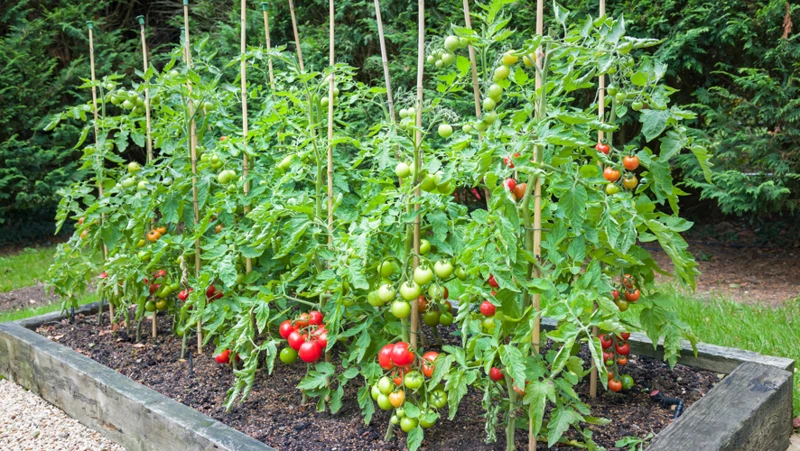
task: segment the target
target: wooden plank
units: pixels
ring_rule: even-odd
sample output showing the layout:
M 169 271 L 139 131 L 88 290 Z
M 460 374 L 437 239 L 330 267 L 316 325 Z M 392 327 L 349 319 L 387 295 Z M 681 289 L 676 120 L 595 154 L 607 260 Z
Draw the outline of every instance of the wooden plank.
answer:
M 791 419 L 792 411 L 792 374 L 776 367 L 762 364 L 747 362 L 737 367 L 706 396 L 691 406 L 685 414 L 662 431 L 647 450 L 658 451 L 712 450 L 717 451 L 783 451 L 787 449 L 792 429 Z

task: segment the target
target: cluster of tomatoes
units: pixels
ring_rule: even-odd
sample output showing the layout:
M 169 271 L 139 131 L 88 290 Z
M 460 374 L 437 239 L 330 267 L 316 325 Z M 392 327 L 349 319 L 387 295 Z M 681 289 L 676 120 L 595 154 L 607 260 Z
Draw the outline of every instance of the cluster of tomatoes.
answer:
M 417 357 L 406 342 L 398 342 L 385 345 L 378 354 L 378 363 L 385 371 L 391 371 L 390 375 L 381 377 L 377 383 L 372 386 L 371 395 L 381 409 L 386 411 L 395 409 L 390 421 L 393 425 L 399 425 L 406 434 L 419 425 L 426 429 L 434 425 L 438 416 L 426 409 L 418 409 L 421 413 L 412 417 L 406 415 L 405 408 L 408 404 L 421 397 L 428 402 L 413 404 L 419 408 L 421 403 L 429 408 L 440 409 L 447 405 L 448 397 L 441 384 L 429 389 L 425 384 L 425 378 L 433 377 L 434 363 L 439 354 L 433 351 L 428 351 L 422 355 L 418 368 L 413 368 Z M 412 395 L 411 399 L 406 397 L 406 388 Z
M 620 280 L 620 286 L 612 291 L 611 294 L 614 302 L 621 312 L 625 311 L 629 308 L 629 304 L 637 302 L 641 296 L 641 292 L 636 286 L 635 278 L 629 274 L 624 274 Z
M 600 336 L 601 345 L 603 349 L 603 356 L 608 374 L 608 389 L 616 393 L 622 390 L 630 390 L 634 384 L 633 378 L 628 374 L 621 374 L 620 367 L 628 364 L 628 356 L 630 353 L 630 345 L 628 341 L 631 333 L 623 332 L 618 335 L 608 334 L 604 334 Z
M 389 260 L 385 260 L 378 265 L 378 272 L 381 278 L 379 288 L 368 293 L 367 299 L 370 304 L 380 308 L 391 301 L 390 311 L 397 318 L 401 319 L 410 317 L 411 311 L 411 302 L 417 298 L 420 311 L 426 314 L 423 318 L 427 325 L 434 326 L 441 324 L 446 326 L 452 324 L 453 318 L 450 305 L 447 299 L 449 290 L 441 284 L 434 282 L 434 274 L 442 283 L 454 275 L 463 281 L 466 277 L 466 272 L 461 268 L 456 271 L 452 263 L 447 260 L 438 260 L 432 267 L 424 262 L 414 270 L 410 279 L 400 285 L 399 290 L 395 289 L 394 282 L 390 279 L 395 273 L 396 268 L 393 262 Z M 423 239 L 420 244 L 420 254 L 424 256 L 430 252 L 431 246 L 429 242 Z M 427 299 L 422 295 L 423 289 L 427 285 Z M 400 295 L 397 299 L 398 290 Z
M 159 269 L 151 275 L 153 279 L 152 283 L 148 278 L 143 279 L 144 284 L 149 286 L 150 299 L 145 302 L 145 308 L 146 312 L 165 311 L 169 308 L 170 296 L 180 290 L 180 283 L 176 281 L 171 281 L 168 276 L 167 272 L 163 269 Z
M 609 182 L 605 189 L 607 194 L 612 195 L 621 191 L 620 185 L 630 191 L 635 190 L 640 183 L 634 171 L 639 167 L 640 163 L 638 156 L 634 155 L 632 156 L 624 156 L 622 160 L 623 171 L 622 172 L 617 168 L 613 166 L 606 166 L 603 172 L 603 177 Z M 594 147 L 597 151 L 607 155 L 610 151 L 610 146 L 603 143 L 599 143 Z
M 279 333 L 282 338 L 286 339 L 289 347 L 282 349 L 279 356 L 282 362 L 288 364 L 294 363 L 299 355 L 302 361 L 308 363 L 315 363 L 319 360 L 328 344 L 326 327 L 323 321 L 323 314 L 317 310 L 306 313 L 301 313 L 295 320 L 286 320 L 279 326 Z

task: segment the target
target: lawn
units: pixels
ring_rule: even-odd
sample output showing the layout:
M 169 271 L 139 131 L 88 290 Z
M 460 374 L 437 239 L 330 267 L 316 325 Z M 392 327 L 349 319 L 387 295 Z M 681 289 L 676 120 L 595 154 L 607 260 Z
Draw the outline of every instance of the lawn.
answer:
M 56 302 L 51 304 L 19 310 L 6 312 L 0 312 L 0 323 L 11 321 L 15 321 L 52 312 L 60 310 L 62 306 L 61 302 Z M 78 300 L 78 304 L 81 305 L 97 301 L 97 297 L 95 293 L 88 293 L 83 297 Z
M 48 247 L 26 248 L 21 252 L 15 254 L 4 256 L 0 256 L 0 292 L 6 292 L 20 288 L 34 285 L 44 280 L 48 269 L 51 263 L 56 250 L 56 246 L 46 246 Z

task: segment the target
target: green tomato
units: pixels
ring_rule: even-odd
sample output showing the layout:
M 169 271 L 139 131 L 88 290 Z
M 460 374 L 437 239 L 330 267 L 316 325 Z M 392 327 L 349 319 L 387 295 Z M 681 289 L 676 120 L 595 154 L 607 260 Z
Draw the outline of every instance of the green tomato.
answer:
M 444 295 L 444 289 L 437 284 L 431 284 L 428 289 L 428 297 L 435 301 L 442 299 Z
M 414 370 L 407 373 L 404 377 L 403 383 L 408 389 L 415 390 L 421 387 L 424 381 L 423 375 L 418 371 Z
M 387 395 L 383 394 L 380 394 L 377 400 L 377 403 L 380 409 L 386 411 L 391 410 L 393 407 Z
M 425 285 L 431 282 L 433 278 L 433 272 L 430 267 L 426 266 L 419 266 L 414 269 L 413 276 L 414 281 L 421 286 Z
M 460 39 L 456 36 L 450 35 L 445 39 L 444 44 L 444 48 L 451 52 L 453 52 L 459 48 L 461 47 L 461 43 Z
M 125 100 L 122 104 L 122 108 L 126 109 L 127 110 L 132 110 L 135 106 L 135 104 L 129 100 Z
M 428 421 L 427 419 L 428 415 L 427 413 L 423 413 L 422 418 L 421 417 L 419 425 L 424 429 L 428 429 L 432 427 L 436 424 L 437 419 L 435 416 L 433 420 Z
M 437 189 L 437 185 L 435 176 L 431 174 L 427 174 L 421 182 L 421 189 L 427 192 L 431 192 Z
M 155 305 L 157 310 L 160 311 L 166 311 L 168 307 L 168 305 L 167 301 L 162 299 L 163 300 L 160 300 L 156 301 Z
M 443 67 L 444 64 L 442 60 L 437 60 L 436 62 L 435 60 L 434 66 L 438 69 L 442 67 Z
M 614 96 L 616 101 L 616 102 L 621 104 L 625 102 L 627 98 L 627 96 L 625 93 L 619 92 L 621 93 L 618 93 Z
M 492 111 L 495 109 L 496 105 L 496 101 L 491 98 L 488 98 L 488 97 L 484 99 L 482 104 L 484 111 Z
M 378 397 L 382 394 L 377 385 L 373 385 L 371 388 L 371 395 L 373 399 L 373 400 L 377 401 Z
M 396 415 L 392 415 L 390 419 L 390 423 L 393 425 L 398 425 L 400 422 L 400 418 Z
M 394 299 L 396 292 L 394 288 L 388 283 L 380 286 L 378 290 L 378 298 L 384 303 L 388 302 Z
M 409 281 L 402 284 L 400 288 L 400 294 L 402 298 L 409 302 L 418 298 L 421 293 L 421 287 L 414 281 Z
M 431 245 L 429 241 L 425 239 L 421 239 L 420 242 L 420 247 L 419 251 L 421 255 L 425 255 L 429 253 L 431 249 Z
M 147 190 L 147 181 L 145 180 L 141 180 L 137 185 L 137 189 L 141 191 Z
M 408 417 L 405 417 L 400 420 L 400 426 L 403 431 L 407 433 L 408 433 L 418 426 L 418 422 L 419 423 L 417 419 L 413 419 Z
M 497 103 L 500 99 L 502 95 L 503 91 L 503 87 L 497 83 L 493 83 L 488 89 L 487 93 L 488 97 L 492 99 Z
M 448 398 L 447 394 L 444 390 L 440 389 L 436 389 L 430 393 L 429 397 L 429 401 L 431 405 L 438 409 L 444 408 L 447 404 Z
M 482 327 L 485 333 L 489 334 L 493 334 L 495 329 L 496 329 L 496 323 L 494 318 L 492 317 L 488 317 L 483 319 L 482 323 Z
M 141 170 L 141 166 L 136 162 L 130 162 L 127 167 L 128 173 L 132 174 L 130 175 L 134 175 L 137 173 Z
M 483 132 L 487 130 L 489 126 L 489 124 L 484 121 L 480 121 L 475 124 L 475 127 L 478 132 Z
M 472 125 L 468 124 L 466 124 L 462 126 L 462 131 L 466 133 L 471 133 L 473 129 Z
M 144 307 L 147 312 L 152 312 L 156 310 L 156 307 L 155 302 L 149 300 L 145 303 L 145 307 Z
M 393 262 L 389 260 L 385 260 L 379 264 L 378 269 L 379 274 L 383 277 L 387 278 L 393 275 L 395 268 Z
M 442 312 L 439 318 L 439 324 L 443 326 L 450 326 L 453 322 L 454 318 L 452 314 L 448 312 Z
M 432 55 L 428 55 L 426 58 L 426 62 L 431 65 L 435 64 L 436 60 L 436 58 Z M 401 117 L 404 117 L 402 114 Z
M 609 95 L 614 96 L 619 92 L 617 87 L 613 85 L 611 85 L 607 87 L 606 90 Z
M 294 158 L 294 154 L 290 154 L 285 157 L 278 163 L 277 168 L 282 171 L 285 171 L 290 168 L 291 162 L 292 162 Z
M 609 183 L 608 185 L 607 183 L 605 190 L 608 195 L 612 195 L 616 194 L 620 192 L 620 188 L 617 184 L 613 183 Z
M 443 124 L 440 124 L 437 131 L 438 131 L 439 136 L 443 138 L 447 138 L 451 136 L 453 132 L 453 127 L 448 124 Z
M 383 394 L 388 396 L 392 392 L 394 385 L 390 378 L 384 375 L 379 381 L 377 385 L 379 391 Z
M 409 165 L 403 162 L 399 162 L 401 163 L 398 163 L 395 169 L 395 173 L 398 178 L 406 178 L 410 176 L 412 171 Z
M 463 281 L 466 280 L 467 275 L 465 270 L 463 267 L 459 267 L 456 271 L 456 276 L 459 280 Z
M 626 391 L 628 391 L 632 389 L 634 385 L 634 379 L 628 374 L 623 374 L 621 375 L 620 376 L 620 381 L 622 384 L 622 389 Z
M 434 310 L 429 310 L 424 314 L 423 319 L 424 323 L 430 327 L 434 327 L 438 325 L 440 321 L 440 313 Z
M 631 106 L 631 108 L 635 111 L 640 111 L 643 107 L 643 102 L 639 101 L 634 101 Z
M 438 184 L 437 187 L 437 191 L 438 191 L 443 194 L 448 194 L 452 192 L 453 190 L 453 184 L 452 180 L 448 180 L 447 182 Z
M 400 407 L 395 409 L 395 414 L 399 419 L 404 417 L 406 416 L 404 407 Z
M 456 58 L 455 54 L 448 52 L 447 52 L 442 55 L 441 60 L 444 65 L 449 65 L 455 62 Z
M 134 177 L 127 177 L 121 181 L 121 185 L 125 188 L 130 188 L 136 184 L 136 178 Z
M 374 290 L 369 292 L 367 296 L 367 300 L 369 304 L 375 307 L 379 307 L 383 305 L 384 305 L 384 303 L 380 298 L 377 290 Z
M 401 300 L 397 300 L 392 303 L 391 308 L 391 312 L 396 318 L 401 319 L 409 317 L 411 313 L 411 306 L 409 302 Z
M 489 125 L 493 125 L 491 124 L 495 123 L 498 117 L 497 113 L 494 111 L 488 111 L 484 116 L 483 121 L 484 121 Z
M 503 65 L 501 65 L 494 70 L 493 74 L 493 78 L 492 78 L 494 82 L 498 82 L 507 78 L 510 74 L 510 70 L 507 66 Z
M 297 351 L 289 347 L 285 347 L 287 348 L 282 349 L 280 353 L 280 360 L 285 364 L 290 364 L 294 363 L 297 359 L 298 355 Z
M 448 261 L 444 260 L 440 260 L 435 263 L 433 268 L 435 275 L 441 279 L 445 279 L 451 276 L 454 270 L 453 264 Z

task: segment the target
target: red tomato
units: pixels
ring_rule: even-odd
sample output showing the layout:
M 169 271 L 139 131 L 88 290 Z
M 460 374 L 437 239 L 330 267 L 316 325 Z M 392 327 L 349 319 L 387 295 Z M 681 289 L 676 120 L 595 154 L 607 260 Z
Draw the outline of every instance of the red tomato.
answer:
M 617 353 L 621 355 L 626 356 L 630 353 L 630 344 L 626 342 L 627 343 L 621 344 L 623 345 L 617 344 L 615 345 L 615 349 Z
M 490 379 L 491 379 L 496 382 L 501 380 L 505 377 L 504 376 L 502 372 L 499 368 L 493 366 L 490 370 L 489 375 Z
M 385 370 L 389 370 L 393 368 L 394 364 L 391 358 L 394 345 L 391 343 L 384 346 L 381 350 L 378 355 L 378 361 L 380 366 Z
M 151 284 L 149 290 L 151 295 L 158 291 L 161 285 L 159 284 Z
M 296 330 L 292 324 L 290 320 L 284 320 L 286 321 L 282 322 L 279 328 L 279 333 L 282 338 L 287 339 L 291 334 L 293 332 Z
M 625 291 L 625 297 L 627 301 L 632 302 L 636 302 L 640 297 L 640 290 L 637 289 L 632 291 L 628 290 Z
M 287 339 L 289 346 L 298 352 L 300 348 L 305 341 L 305 337 L 299 331 L 295 330 L 290 333 Z
M 611 391 L 616 392 L 617 392 L 621 391 L 622 387 L 622 382 L 611 379 L 611 380 L 608 381 L 608 387 Z
M 606 145 L 608 144 L 598 143 L 595 147 L 596 150 L 605 154 L 609 154 L 610 150 L 610 146 Z
M 224 350 L 223 352 L 218 355 L 214 357 L 216 361 L 217 362 L 221 364 L 228 364 L 230 361 L 230 355 L 231 351 L 229 350 Z
M 503 161 L 506 166 L 513 169 L 515 166 L 512 159 L 508 154 L 507 156 L 503 158 Z M 516 152 L 518 153 L 515 153 L 513 158 L 519 157 L 520 153 Z
M 599 336 L 601 343 L 603 349 L 607 349 L 611 347 L 613 343 L 612 340 L 611 336 L 607 335 L 608 334 L 604 334 Z
M 498 288 L 499 286 L 495 279 L 493 275 L 490 274 L 489 279 L 488 277 L 487 283 L 493 288 Z
M 322 324 L 323 319 L 323 315 L 321 312 L 317 311 L 311 311 L 309 314 L 309 318 L 308 323 L 312 325 L 318 325 Z
M 102 279 L 106 279 L 108 276 L 107 272 L 105 270 L 98 275 L 98 278 Z
M 633 155 L 635 156 L 627 156 L 623 158 L 623 165 L 627 170 L 631 171 L 636 170 L 639 166 L 639 160 L 638 156 Z
M 327 347 L 328 340 L 327 339 L 327 331 L 324 331 L 316 337 L 316 340 L 323 349 Z
M 310 315 L 307 313 L 301 313 L 297 319 L 295 320 L 295 324 L 298 328 L 302 328 L 308 326 L 309 324 Z
M 415 357 L 413 352 L 408 350 L 409 344 L 405 342 L 399 342 L 394 345 L 392 350 L 391 359 L 394 364 L 398 366 L 404 366 L 409 365 L 413 362 Z
M 620 179 L 620 171 L 612 168 L 613 167 L 606 167 L 604 170 L 603 174 L 604 178 L 610 182 L 614 182 Z
M 613 299 L 616 300 L 619 298 L 619 291 L 617 290 L 612 290 L 611 294 Z
M 179 300 L 184 301 L 186 301 L 188 298 L 190 293 L 194 291 L 192 290 L 194 289 L 190 288 L 187 290 L 183 290 L 179 292 L 178 296 Z
M 496 308 L 492 303 L 487 300 L 486 300 L 481 303 L 480 307 L 480 311 L 484 316 L 489 317 L 493 316 L 495 314 Z
M 628 332 L 622 332 L 620 335 L 620 337 L 624 340 L 628 340 L 631 334 Z
M 318 342 L 308 341 L 301 345 L 298 351 L 299 356 L 304 362 L 309 363 L 313 363 L 318 361 L 322 355 L 322 348 Z
M 505 183 L 509 191 L 513 192 L 517 185 L 517 181 L 512 178 L 508 178 Z
M 603 351 L 603 361 L 613 360 L 614 356 L 614 355 L 612 352 L 608 351 Z
M 434 369 L 434 365 L 433 363 L 437 357 L 439 353 L 433 351 L 429 351 L 424 353 L 422 357 L 422 370 L 423 374 L 427 377 L 432 377 Z
M 447 287 L 444 287 L 443 290 L 443 299 L 448 299 L 449 293 Z
M 156 279 L 166 277 L 167 273 L 164 269 L 160 269 L 155 272 L 153 276 Z
M 206 292 L 206 294 L 208 298 L 212 298 L 215 294 L 216 293 L 216 289 L 214 285 L 213 284 L 209 286 Z
M 617 364 L 623 366 L 621 365 L 626 365 L 628 362 L 627 358 L 623 357 L 621 357 L 617 359 Z

